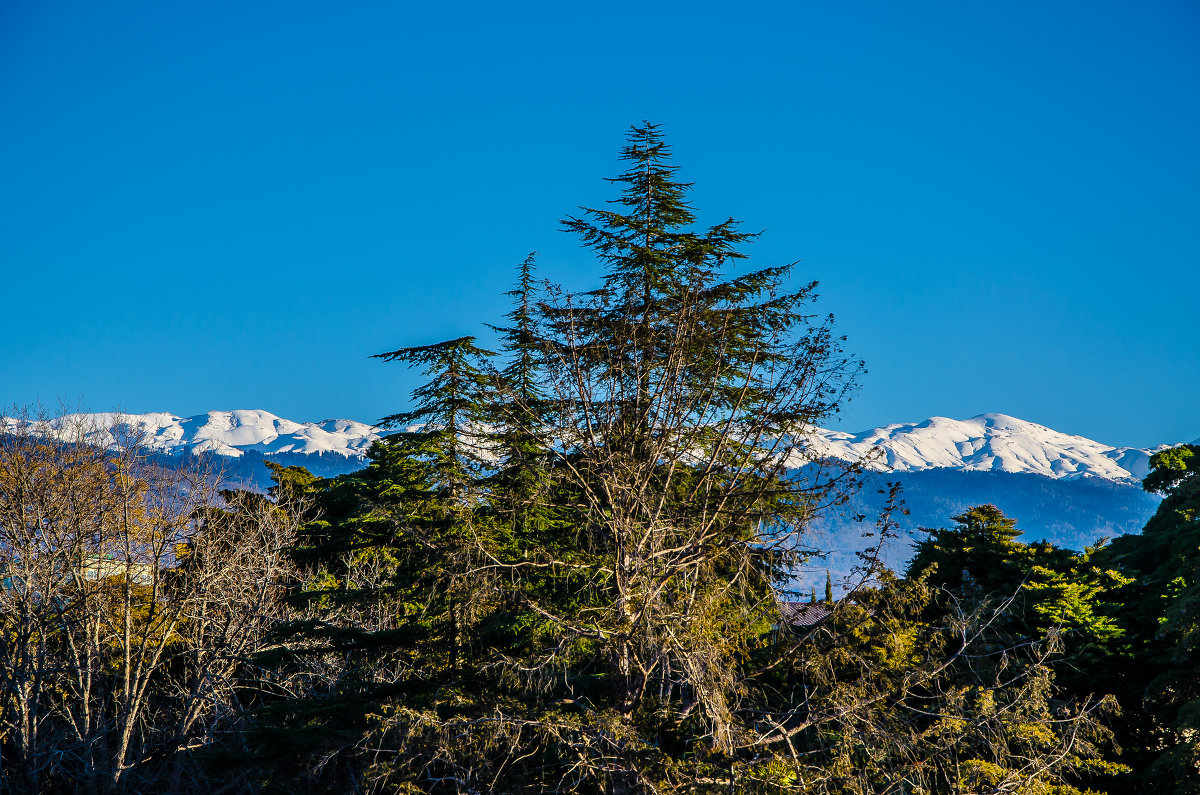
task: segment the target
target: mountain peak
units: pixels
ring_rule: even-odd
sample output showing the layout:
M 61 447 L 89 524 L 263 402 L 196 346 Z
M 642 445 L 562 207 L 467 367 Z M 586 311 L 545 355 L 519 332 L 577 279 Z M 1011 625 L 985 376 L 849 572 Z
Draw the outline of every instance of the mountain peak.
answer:
M 1093 477 L 1114 481 L 1137 481 L 1146 475 L 1149 455 L 1166 445 L 1150 449 L 1119 448 L 1082 437 L 1063 433 L 1042 425 L 1000 413 L 985 413 L 965 420 L 936 416 L 919 422 L 891 424 L 858 433 L 817 430 L 813 447 L 826 456 L 854 459 L 878 447 L 879 457 L 871 467 L 881 471 L 917 471 L 937 468 L 1032 473 L 1058 479 Z

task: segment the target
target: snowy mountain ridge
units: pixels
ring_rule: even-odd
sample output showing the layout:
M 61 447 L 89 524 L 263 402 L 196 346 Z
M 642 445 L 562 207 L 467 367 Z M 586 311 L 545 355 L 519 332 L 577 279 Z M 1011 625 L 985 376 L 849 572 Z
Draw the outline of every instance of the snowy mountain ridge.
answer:
M 286 453 L 313 454 L 330 453 L 352 459 L 363 459 L 370 445 L 387 433 L 384 429 L 347 419 L 329 419 L 318 422 L 297 423 L 262 410 L 235 410 L 231 411 L 213 411 L 189 417 L 181 417 L 168 413 L 127 414 L 111 413 L 70 414 L 50 420 L 34 421 L 35 428 L 68 438 L 82 438 L 98 446 L 111 447 L 130 441 L 139 441 L 154 451 L 168 454 L 193 453 L 208 453 L 237 458 L 253 450 L 268 456 Z M 0 430 L 12 428 L 19 420 L 4 417 L 0 422 Z
M 813 450 L 820 454 L 853 460 L 878 447 L 880 456 L 870 467 L 877 470 L 900 472 L 947 468 L 969 471 L 993 471 L 1036 474 L 1056 479 L 1095 477 L 1116 482 L 1140 480 L 1147 474 L 1149 457 L 1156 451 L 1172 446 L 1166 444 L 1151 448 L 1114 447 L 1080 436 L 1066 434 L 1038 424 L 1002 414 L 989 413 L 963 420 L 935 417 L 914 423 L 890 424 L 857 434 L 817 429 L 811 442 Z
M 992 471 L 1037 474 L 1056 479 L 1097 478 L 1117 482 L 1139 481 L 1147 472 L 1149 456 L 1168 445 L 1151 448 L 1115 447 L 1002 414 L 983 414 L 963 421 L 938 416 L 914 423 L 892 424 L 857 433 L 814 428 L 807 442 L 811 453 L 852 460 L 878 449 L 870 468 L 888 473 L 946 468 L 970 471 Z M 387 434 L 387 429 L 347 419 L 329 419 L 318 422 L 295 422 L 261 410 L 234 410 L 181 417 L 167 413 L 127 414 L 73 414 L 42 422 L 48 431 L 64 435 L 73 428 L 91 443 L 110 447 L 136 438 L 160 453 L 208 453 L 237 458 L 253 450 L 265 456 L 284 454 L 330 454 L 345 457 L 348 471 L 362 463 L 370 445 Z M 12 428 L 17 419 L 3 418 L 0 429 Z

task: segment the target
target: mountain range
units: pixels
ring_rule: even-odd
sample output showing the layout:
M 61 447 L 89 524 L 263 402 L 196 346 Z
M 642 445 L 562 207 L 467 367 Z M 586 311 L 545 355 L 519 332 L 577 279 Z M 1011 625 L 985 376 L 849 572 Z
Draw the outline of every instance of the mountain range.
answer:
M 916 423 L 891 424 L 856 434 L 818 429 L 814 446 L 828 455 L 853 460 L 870 454 L 873 449 L 878 449 L 878 457 L 871 466 L 878 471 L 907 472 L 946 468 L 968 471 L 986 471 L 1034 474 L 1056 479 L 1098 478 L 1116 482 L 1140 481 L 1147 474 L 1149 457 L 1169 444 L 1151 448 L 1114 447 L 1079 436 L 1066 434 L 1041 425 L 1002 414 L 989 413 L 963 420 L 935 417 Z
M 1017 521 L 1027 540 L 1042 539 L 1077 550 L 1102 538 L 1139 531 L 1160 501 L 1140 488 L 1151 454 L 1170 445 L 1143 448 L 1113 446 L 1003 414 L 984 414 L 964 420 L 934 417 L 919 422 L 888 425 L 857 433 L 814 428 L 805 441 L 813 454 L 851 459 L 871 455 L 865 487 L 837 511 L 826 513 L 811 530 L 817 546 L 829 550 L 827 556 L 810 561 L 810 577 L 822 587 L 827 569 L 837 577 L 847 576 L 857 561 L 856 554 L 870 543 L 871 523 L 882 507 L 887 484 L 900 481 L 907 513 L 901 522 L 901 534 L 884 556 L 891 567 L 901 570 L 923 527 L 946 526 L 954 515 L 973 505 L 992 502 Z M 129 414 L 72 414 L 45 422 L 47 432 L 82 434 L 95 445 L 112 446 L 136 440 L 171 458 L 193 454 L 219 457 L 229 481 L 261 489 L 270 483 L 263 460 L 302 465 L 321 477 L 342 474 L 365 466 L 368 447 L 389 433 L 388 429 L 347 419 L 295 422 L 262 410 L 234 410 L 182 417 L 167 413 Z
M 82 437 L 95 444 L 106 447 L 120 444 L 127 440 L 138 440 L 155 452 L 171 454 L 213 454 L 230 458 L 240 458 L 251 452 L 270 457 L 285 454 L 322 455 L 327 453 L 342 457 L 349 470 L 363 465 L 367 448 L 387 432 L 379 428 L 352 420 L 338 419 L 298 423 L 258 409 L 257 410 L 212 411 L 188 418 L 162 412 L 139 414 L 109 413 L 69 414 L 35 423 L 52 431 Z M 4 422 L 11 425 L 16 419 L 6 418 Z
M 984 414 L 965 420 L 935 417 L 919 422 L 888 425 L 857 433 L 814 428 L 807 442 L 813 453 L 854 460 L 875 453 L 869 467 L 880 472 L 907 473 L 938 469 L 1034 474 L 1055 479 L 1097 478 L 1118 483 L 1131 483 L 1145 476 L 1150 455 L 1168 445 L 1151 448 L 1116 447 L 1002 414 Z M 57 429 L 81 427 L 89 440 L 104 446 L 119 444 L 124 437 L 139 438 L 155 451 L 172 454 L 205 453 L 234 458 L 257 454 L 262 456 L 329 455 L 334 466 L 344 465 L 346 471 L 362 466 L 369 446 L 390 432 L 383 428 L 347 419 L 329 419 L 318 422 L 295 422 L 262 410 L 234 410 L 181 417 L 167 413 L 127 414 L 70 414 L 47 422 Z

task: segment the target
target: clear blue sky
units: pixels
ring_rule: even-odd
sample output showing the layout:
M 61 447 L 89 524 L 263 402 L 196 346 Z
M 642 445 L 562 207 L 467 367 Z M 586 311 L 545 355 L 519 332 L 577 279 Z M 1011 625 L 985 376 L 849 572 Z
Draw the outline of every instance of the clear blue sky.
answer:
M 193 414 L 213 409 L 263 408 L 297 420 L 348 417 L 370 421 L 406 407 L 414 379 L 399 367 L 367 359 L 371 353 L 476 332 L 500 318 L 515 264 L 537 248 L 544 276 L 581 289 L 596 285 L 599 267 L 557 225 L 563 215 L 607 199 L 626 127 L 644 118 L 662 123 L 705 221 L 732 215 L 766 234 L 751 248 L 755 267 L 800 259 L 798 278 L 822 281 L 820 309 L 832 312 L 871 372 L 836 427 L 861 429 L 884 423 L 999 411 L 1119 445 L 1191 440 L 1200 435 L 1200 12 L 1194 2 L 563 3 L 47 2 L 8 0 L 0 5 L 0 402 Z

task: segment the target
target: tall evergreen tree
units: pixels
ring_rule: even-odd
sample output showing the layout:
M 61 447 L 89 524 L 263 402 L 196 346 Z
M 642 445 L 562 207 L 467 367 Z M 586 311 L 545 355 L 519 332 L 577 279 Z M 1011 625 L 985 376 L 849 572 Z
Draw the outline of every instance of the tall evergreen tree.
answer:
M 769 792 L 791 787 L 831 793 L 876 791 L 904 781 L 908 791 L 949 791 L 979 784 L 1052 783 L 1090 751 L 1078 717 L 1046 707 L 1044 676 L 990 701 L 973 701 L 945 673 L 977 658 L 954 645 L 959 628 L 913 629 L 911 619 L 927 600 L 921 585 L 896 584 L 837 603 L 829 620 L 804 635 L 786 631 L 778 602 L 806 548 L 808 522 L 857 483 L 858 464 L 826 460 L 807 442 L 815 425 L 829 421 L 853 388 L 862 364 L 844 355 L 830 319 L 812 313 L 816 283 L 789 290 L 790 265 L 729 275 L 751 238 L 732 219 L 701 229 L 657 126 L 642 123 L 629 132 L 615 201 L 563 221 L 606 267 L 602 287 L 584 295 L 534 284 L 532 256 L 521 265 L 508 324 L 498 330 L 506 363 L 495 371 L 470 337 L 380 355 L 424 368 L 429 381 L 414 393 L 415 409 L 387 418 L 405 429 L 372 448 L 368 470 L 329 482 L 322 517 L 310 523 L 305 540 L 309 580 L 297 599 L 306 611 L 284 653 L 298 697 L 285 702 L 283 726 L 309 726 L 310 758 L 333 790 L 371 787 L 430 792 Z M 968 761 L 922 711 L 937 701 L 954 727 L 975 726 L 970 749 L 988 759 Z M 1007 735 L 1008 717 L 1020 712 L 1019 737 Z M 999 765 L 1011 748 L 1019 763 Z M 895 534 L 886 515 L 878 533 Z
M 563 602 L 527 592 L 522 598 L 544 618 L 540 642 L 518 664 L 529 680 L 563 682 L 552 702 L 588 706 L 550 710 L 540 700 L 540 718 L 561 744 L 598 749 L 579 765 L 592 785 L 617 792 L 640 790 L 669 781 L 681 724 L 695 721 L 711 750 L 728 758 L 752 742 L 740 710 L 749 685 L 738 665 L 769 626 L 775 606 L 773 586 L 784 580 L 806 520 L 853 475 L 827 462 L 807 479 L 794 476 L 793 468 L 815 460 L 802 441 L 803 433 L 832 414 L 851 387 L 859 364 L 842 356 L 828 321 L 814 324 L 801 308 L 813 298 L 815 284 L 787 292 L 787 266 L 730 277 L 723 270 L 744 255 L 737 248 L 755 235 L 740 232 L 733 219 L 696 231 L 694 214 L 657 127 L 647 124 L 632 129 L 622 156 L 628 169 L 613 181 L 622 191 L 613 209 L 588 209 L 564 222 L 607 267 L 603 288 L 575 296 L 551 288 L 540 303 L 539 345 L 545 365 L 546 411 L 542 414 L 551 444 L 553 491 L 570 511 L 574 548 L 543 565 L 579 582 L 577 598 Z
M 547 469 L 550 441 L 547 436 L 545 416 L 547 402 L 542 385 L 544 358 L 535 303 L 534 271 L 536 251 L 519 264 L 517 286 L 506 293 L 513 300 L 513 308 L 507 315 L 511 326 L 491 326 L 499 335 L 505 363 L 495 377 L 495 389 L 487 412 L 496 458 L 496 475 L 488 481 L 492 487 L 502 490 L 505 497 L 491 501 L 495 508 L 511 512 L 509 521 L 519 533 L 529 522 L 542 526 L 548 521 Z
M 259 746 L 263 755 L 276 761 L 280 784 L 292 777 L 312 781 L 312 774 L 296 767 L 296 759 L 306 759 L 317 780 L 334 789 L 350 787 L 371 766 L 360 747 L 396 709 L 413 715 L 417 726 L 436 724 L 441 706 L 459 697 L 479 609 L 477 583 L 470 575 L 476 550 L 468 532 L 481 498 L 479 487 L 487 454 L 483 397 L 493 384 L 485 363 L 491 354 L 466 337 L 432 345 L 397 349 L 375 357 L 422 368 L 427 380 L 412 393 L 414 409 L 384 418 L 383 423 L 401 429 L 373 445 L 364 470 L 327 481 L 316 495 L 316 515 L 303 529 L 296 555 L 308 579 L 293 598 L 298 617 L 282 634 L 283 644 L 267 658 L 287 672 L 296 697 L 272 701 L 263 712 Z
M 422 369 L 429 380 L 411 393 L 416 406 L 408 411 L 386 416 L 382 421 L 382 425 L 403 428 L 388 439 L 389 444 L 427 466 L 429 483 L 441 491 L 450 501 L 465 500 L 471 485 L 479 478 L 479 467 L 486 457 L 484 394 L 491 384 L 482 362 L 494 354 L 475 345 L 475 337 L 464 337 L 431 345 L 403 348 L 374 356 L 388 362 L 398 361 Z

